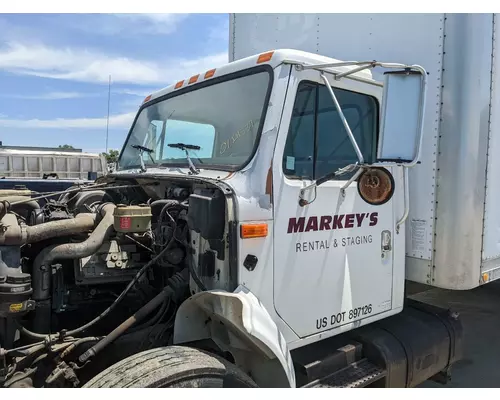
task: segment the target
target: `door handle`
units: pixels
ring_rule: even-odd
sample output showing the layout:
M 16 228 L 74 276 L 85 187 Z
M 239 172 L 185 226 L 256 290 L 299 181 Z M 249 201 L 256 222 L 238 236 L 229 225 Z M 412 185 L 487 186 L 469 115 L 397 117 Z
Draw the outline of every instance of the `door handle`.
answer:
M 391 251 L 392 247 L 392 241 L 391 232 L 387 230 L 385 230 L 381 232 L 381 251 L 382 249 L 381 256 L 383 258 L 385 258 L 386 254 L 387 253 Z

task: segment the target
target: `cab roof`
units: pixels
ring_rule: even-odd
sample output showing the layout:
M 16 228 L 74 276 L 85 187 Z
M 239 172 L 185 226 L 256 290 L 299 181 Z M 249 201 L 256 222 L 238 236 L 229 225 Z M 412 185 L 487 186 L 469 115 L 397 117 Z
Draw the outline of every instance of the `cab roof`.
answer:
M 214 78 L 219 77 L 260 65 L 270 65 L 273 69 L 284 63 L 291 64 L 304 64 L 309 65 L 327 63 L 340 63 L 341 61 L 333 58 L 321 56 L 317 54 L 291 49 L 279 49 L 277 50 L 272 50 L 237 60 L 216 68 L 206 71 L 202 71 L 198 74 L 181 80 L 146 97 L 144 103 L 168 94 L 177 90 L 198 84 Z M 364 80 L 373 81 L 372 73 L 367 69 L 352 74 L 353 77 Z M 356 66 L 346 66 L 326 69 L 329 71 L 340 73 L 350 71 L 356 68 Z

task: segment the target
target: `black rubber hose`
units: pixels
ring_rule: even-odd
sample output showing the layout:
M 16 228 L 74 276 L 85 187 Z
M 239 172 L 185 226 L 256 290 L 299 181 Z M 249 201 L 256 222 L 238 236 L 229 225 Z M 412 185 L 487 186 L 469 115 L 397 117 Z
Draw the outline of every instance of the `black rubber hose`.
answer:
M 40 209 L 40 206 L 38 202 L 34 199 L 30 198 L 26 196 L 8 196 L 0 198 L 1 201 L 7 201 L 9 204 L 11 210 L 15 210 L 17 208 L 21 207 L 21 203 L 23 208 L 27 208 L 31 210 L 31 211 L 35 210 Z
M 144 306 L 137 311 L 137 312 L 122 323 L 103 339 L 89 349 L 79 357 L 79 361 L 83 363 L 101 351 L 125 332 L 133 325 L 143 319 L 163 303 L 170 294 L 166 288 Z
M 113 204 L 105 204 L 102 209 L 103 218 L 95 229 L 85 241 L 77 243 L 68 243 L 52 245 L 42 250 L 35 259 L 33 266 L 33 299 L 39 301 L 50 299 L 50 269 L 51 265 L 55 260 L 66 259 L 80 259 L 94 254 L 102 245 L 105 240 L 110 237 L 114 230 L 113 224 L 114 220 L 113 211 L 116 206 Z
M 102 338 L 96 337 L 87 337 L 78 340 L 74 342 L 61 353 L 58 360 L 62 360 L 66 357 L 76 348 L 82 344 L 89 342 L 93 342 L 98 341 Z
M 164 249 L 155 257 L 150 261 L 143 267 L 138 272 L 134 278 L 125 289 L 113 303 L 106 310 L 93 320 L 81 327 L 71 331 L 67 333 L 70 337 L 80 333 L 91 326 L 98 322 L 115 309 L 117 305 L 121 302 L 128 292 L 145 272 L 148 269 L 170 248 L 173 241 L 171 241 L 168 246 Z
M 155 324 L 161 320 L 165 314 L 170 304 L 170 302 L 167 298 L 162 305 L 159 308 L 156 314 L 150 319 L 146 322 L 140 325 L 136 326 L 129 330 L 129 333 L 138 332 L 136 331 L 142 330 L 151 326 Z
M 168 210 L 171 208 L 176 208 L 181 210 L 186 209 L 188 209 L 188 206 L 184 204 L 180 203 L 176 201 L 174 204 L 166 204 L 162 209 L 159 216 L 158 221 L 161 224 L 163 221 L 165 214 L 168 214 Z M 169 216 L 175 223 L 175 222 L 169 214 Z
M 151 210 L 153 215 L 156 215 L 155 210 L 156 209 L 160 207 L 164 208 L 162 207 L 169 206 L 174 206 L 179 204 L 180 203 L 176 200 L 168 199 L 160 199 L 162 200 L 157 200 L 150 203 Z
M 98 316 L 91 321 L 84 325 L 71 331 L 66 332 L 64 336 L 74 336 L 82 332 L 101 320 L 116 308 L 129 291 L 146 271 L 148 269 L 157 262 L 158 259 L 167 251 L 168 251 L 174 242 L 173 238 L 166 247 L 161 252 L 142 267 L 131 281 L 114 302 Z M 34 339 L 40 339 L 44 340 L 49 337 L 58 337 L 59 334 L 50 335 L 46 333 L 41 334 L 30 331 L 24 327 L 19 326 L 21 333 Z
M 169 286 L 167 286 L 157 295 L 145 305 L 138 310 L 137 312 L 122 323 L 103 339 L 89 349 L 79 357 L 79 361 L 82 363 L 86 362 L 89 358 L 93 357 L 114 341 L 136 323 L 142 320 L 169 298 L 173 299 L 175 302 L 181 296 L 188 285 L 188 274 L 187 270 L 183 270 L 169 279 Z
M 23 326 L 16 320 L 19 329 L 21 334 L 30 338 L 37 340 L 45 340 L 50 337 L 55 337 L 58 335 L 42 334 L 33 332 L 29 330 Z

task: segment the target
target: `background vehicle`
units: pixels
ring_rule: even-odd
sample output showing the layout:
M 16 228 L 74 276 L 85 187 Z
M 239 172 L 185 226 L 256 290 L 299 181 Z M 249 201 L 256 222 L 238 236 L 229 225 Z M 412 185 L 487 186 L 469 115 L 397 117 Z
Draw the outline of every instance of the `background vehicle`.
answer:
M 415 386 L 430 378 L 445 382 L 455 361 L 461 358 L 462 328 L 457 314 L 405 298 L 406 280 L 464 291 L 496 278 L 495 185 L 487 185 L 500 171 L 497 164 L 495 45 L 494 15 L 352 15 L 231 15 L 230 64 L 182 80 L 145 98 L 123 147 L 116 170 L 86 189 L 74 188 L 42 207 L 31 199 L 7 198 L 2 204 L 0 283 L 0 357 L 4 386 L 46 386 L 126 387 L 137 386 L 312 387 Z M 278 46 L 298 50 L 273 50 Z
M 85 180 L 89 179 L 89 172 L 94 179 L 104 175 L 107 171 L 107 164 L 105 159 L 102 155 L 83 152 L 77 149 L 39 148 L 33 147 L 11 146 L 5 146 L 0 144 L 0 177 L 4 179 L 39 179 L 49 177 L 56 177 L 60 179 L 74 179 Z

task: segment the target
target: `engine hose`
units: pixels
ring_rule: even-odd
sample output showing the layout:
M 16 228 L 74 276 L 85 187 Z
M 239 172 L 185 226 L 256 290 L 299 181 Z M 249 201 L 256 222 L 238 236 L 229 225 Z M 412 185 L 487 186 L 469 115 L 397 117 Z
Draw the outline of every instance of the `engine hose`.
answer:
M 167 298 L 178 297 L 182 294 L 183 289 L 186 289 L 188 285 L 187 278 L 187 274 L 183 271 L 176 274 L 174 279 L 170 279 L 171 286 L 167 286 L 156 296 L 134 314 L 122 323 L 103 339 L 97 343 L 80 356 L 79 361 L 84 364 L 89 358 L 93 357 L 114 341 L 136 323 L 143 319 L 164 302 L 165 302 Z
M 173 209 L 178 209 L 180 210 L 187 209 L 186 205 L 182 204 L 175 200 L 160 200 L 151 204 L 164 204 L 161 210 L 160 214 L 158 218 L 156 231 L 158 236 L 161 237 L 162 235 L 162 227 L 164 220 L 165 214 L 167 215 L 174 226 L 172 233 L 172 237 L 168 237 L 167 241 L 171 239 L 175 236 L 175 232 L 177 228 L 177 224 L 174 219 L 168 211 L 168 210 Z M 162 241 L 159 245 L 162 246 L 166 243 L 162 242 L 166 239 L 162 237 Z
M 81 333 L 101 320 L 116 308 L 130 290 L 137 282 L 140 278 L 151 266 L 155 264 L 160 257 L 162 257 L 165 252 L 168 251 L 174 242 L 173 237 L 168 245 L 157 255 L 141 268 L 135 276 L 114 302 L 98 316 L 86 324 L 80 327 L 65 333 L 65 336 L 74 336 Z M 59 337 L 61 333 L 52 335 L 45 333 L 35 333 L 22 326 L 19 326 L 20 331 L 23 335 L 39 340 L 44 340 L 50 337 Z
M 170 304 L 169 298 L 167 298 L 159 308 L 157 312 L 154 316 L 154 317 L 149 320 L 146 322 L 140 325 L 138 325 L 132 328 L 127 332 L 132 333 L 145 329 L 155 324 L 163 318 Z
M 114 232 L 113 221 L 114 223 L 113 210 L 117 207 L 113 204 L 109 203 L 103 205 L 101 212 L 103 218 L 99 223 L 95 229 L 85 241 L 77 243 L 68 243 L 52 245 L 42 250 L 34 260 L 33 269 L 33 299 L 39 301 L 48 300 L 50 297 L 50 269 L 51 265 L 55 260 L 66 259 L 80 259 L 94 254 L 108 237 Z M 84 218 L 82 222 L 86 222 Z
M 28 211 L 28 213 L 40 209 L 40 205 L 37 201 L 30 197 L 24 196 L 6 196 L 0 198 L 0 216 L 4 216 L 10 210 L 14 211 L 20 208 Z M 22 203 L 18 204 L 19 201 L 22 201 Z
M 75 218 L 66 220 L 51 221 L 39 225 L 29 226 L 26 227 L 26 237 L 27 235 L 26 243 L 33 243 L 57 237 L 65 237 L 80 233 L 83 233 L 95 227 L 96 214 L 90 213 L 79 213 Z
M 102 339 L 101 337 L 87 337 L 78 340 L 74 342 L 62 352 L 59 356 L 59 360 L 63 360 L 66 357 L 76 348 L 82 344 L 89 342 L 94 342 L 98 341 Z
M 22 226 L 17 223 L 17 219 L 15 215 L 11 213 L 3 217 L 2 222 L 7 228 L 5 232 L 0 236 L 0 245 L 19 246 L 42 241 L 53 238 L 60 237 L 69 236 L 85 232 L 93 228 L 95 225 L 96 214 L 84 213 L 78 214 L 75 218 L 71 219 L 54 221 L 32 226 Z
M 29 330 L 25 327 L 20 324 L 16 319 L 15 321 L 21 334 L 32 339 L 39 340 L 46 340 L 50 338 L 52 338 L 56 335 L 47 334 L 43 333 L 43 334 L 33 332 Z
M 149 204 L 151 208 L 153 216 L 157 214 L 153 211 L 157 208 L 161 206 L 162 208 L 166 206 L 174 206 L 180 203 L 176 200 L 166 199 L 160 199 L 162 200 L 157 200 L 152 202 Z
M 169 293 L 164 290 L 134 314 L 122 323 L 103 339 L 89 349 L 78 358 L 81 363 L 85 363 L 88 359 L 94 356 L 124 333 L 129 328 L 137 322 L 141 321 L 162 303 L 164 302 Z
M 188 208 L 188 206 L 184 204 L 180 203 L 176 201 L 174 204 L 166 204 L 162 209 L 159 216 L 158 221 L 160 225 L 163 221 L 165 214 L 168 214 L 168 210 L 172 208 L 176 208 L 182 210 L 184 210 Z M 171 216 L 168 217 L 172 218 Z

